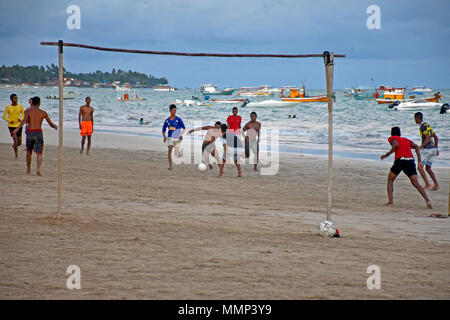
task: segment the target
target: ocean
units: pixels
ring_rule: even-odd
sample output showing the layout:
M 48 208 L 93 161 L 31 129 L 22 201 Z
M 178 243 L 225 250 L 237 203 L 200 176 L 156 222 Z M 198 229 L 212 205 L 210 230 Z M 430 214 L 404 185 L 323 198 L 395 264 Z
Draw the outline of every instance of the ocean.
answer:
M 161 129 L 163 122 L 169 115 L 168 106 L 177 99 L 189 100 L 194 96 L 203 98 L 199 90 L 186 89 L 167 92 L 154 90 L 149 88 L 137 89 L 137 94 L 145 101 L 116 101 L 116 90 L 109 88 L 81 88 L 65 87 L 65 94 L 72 90 L 76 95 L 66 95 L 74 100 L 64 100 L 64 130 L 78 130 L 78 112 L 86 96 L 91 96 L 91 104 L 94 108 L 94 131 L 120 134 L 161 137 Z M 335 89 L 336 98 L 333 113 L 333 132 L 334 154 L 339 157 L 366 159 L 381 161 L 380 156 L 391 148 L 387 141 L 392 126 L 400 126 L 403 135 L 419 144 L 421 140 L 418 127 L 414 121 L 414 111 L 396 111 L 388 108 L 388 104 L 379 104 L 374 100 L 360 101 L 344 95 L 342 90 Z M 239 108 L 239 114 L 243 117 L 242 125 L 249 121 L 251 111 L 257 112 L 262 129 L 279 129 L 279 151 L 313 155 L 327 155 L 328 131 L 328 111 L 326 102 L 314 103 L 303 103 L 296 107 L 275 109 L 263 108 Z M 58 87 L 31 87 L 25 88 L 3 87 L 0 90 L 0 103 L 3 109 L 10 103 L 9 97 L 12 92 L 19 96 L 19 103 L 26 108 L 30 97 L 37 96 L 41 97 L 41 108 L 47 111 L 53 122 L 58 123 L 58 100 L 45 99 L 47 95 L 58 96 Z M 211 103 L 211 106 L 190 106 L 178 105 L 177 115 L 182 118 L 187 128 L 191 128 L 195 125 L 213 125 L 215 121 L 225 121 L 233 106 L 241 105 Z M 424 120 L 429 123 L 438 136 L 440 154 L 433 163 L 438 166 L 450 167 L 450 114 L 440 114 L 438 110 L 420 110 L 424 115 Z M 440 90 L 443 97 L 441 103 L 450 103 L 450 89 Z M 268 99 L 277 99 L 279 94 L 267 97 L 248 97 L 252 102 Z M 307 90 L 308 95 L 326 94 L 325 90 Z M 237 99 L 237 94 L 230 96 L 215 96 L 220 99 Z M 146 125 L 139 125 L 139 118 L 144 118 Z M 386 161 L 394 161 L 392 156 Z M 296 118 L 288 118 L 294 114 Z

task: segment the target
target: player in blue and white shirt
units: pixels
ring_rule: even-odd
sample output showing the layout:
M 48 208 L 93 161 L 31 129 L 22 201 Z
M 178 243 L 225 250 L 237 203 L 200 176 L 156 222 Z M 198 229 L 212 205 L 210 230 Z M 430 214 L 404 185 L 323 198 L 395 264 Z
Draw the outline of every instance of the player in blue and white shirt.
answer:
M 174 149 L 174 155 L 178 157 L 179 155 L 180 144 L 183 138 L 182 135 L 185 131 L 185 126 L 181 118 L 176 116 L 176 107 L 173 103 L 169 107 L 171 115 L 164 122 L 162 129 L 163 141 L 168 144 L 168 152 L 169 170 L 172 170 L 172 149 Z M 168 128 L 168 137 L 166 137 L 166 131 Z

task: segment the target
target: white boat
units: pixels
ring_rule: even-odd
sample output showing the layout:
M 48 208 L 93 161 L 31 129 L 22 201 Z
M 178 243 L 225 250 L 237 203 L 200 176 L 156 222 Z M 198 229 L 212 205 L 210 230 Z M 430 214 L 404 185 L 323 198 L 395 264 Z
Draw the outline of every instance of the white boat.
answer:
M 269 108 L 279 108 L 290 107 L 294 107 L 299 106 L 300 102 L 293 101 L 295 102 L 290 101 L 270 100 L 262 100 L 264 101 L 255 102 L 251 102 L 244 104 L 245 107 L 256 108 L 254 107 Z
M 421 100 L 412 100 L 401 102 L 396 102 L 389 105 L 389 108 L 396 110 L 411 110 L 430 109 L 440 109 L 442 106 L 442 104 L 434 102 L 430 102 L 424 99 L 419 99 Z
M 208 101 L 203 101 L 196 99 L 190 100 L 186 100 L 176 99 L 176 101 L 172 103 L 176 105 L 193 106 L 211 106 L 211 103 L 207 102 Z
M 173 91 L 177 89 L 172 87 L 171 87 L 167 85 L 159 85 L 161 86 L 157 86 L 153 89 L 156 91 Z

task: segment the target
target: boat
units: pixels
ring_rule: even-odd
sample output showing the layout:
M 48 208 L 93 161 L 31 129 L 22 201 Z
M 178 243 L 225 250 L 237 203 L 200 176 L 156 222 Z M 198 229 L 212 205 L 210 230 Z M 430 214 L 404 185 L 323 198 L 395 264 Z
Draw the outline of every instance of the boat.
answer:
M 237 94 L 239 96 L 245 96 L 243 97 L 250 96 L 268 96 L 273 95 L 275 91 L 274 90 L 278 91 L 278 89 L 273 89 L 265 85 L 266 86 L 252 87 L 240 87 Z
M 262 100 L 264 101 L 252 102 L 244 103 L 243 107 L 256 108 L 260 107 L 261 108 L 277 108 L 294 107 L 298 106 L 301 102 L 284 101 L 276 100 Z
M 153 90 L 158 91 L 175 91 L 176 89 L 176 88 L 168 86 L 169 85 L 160 85 L 153 88 L 155 89 Z
M 224 99 L 211 99 L 212 102 L 215 103 L 233 104 L 240 103 L 242 103 L 246 100 L 242 99 L 232 99 L 228 100 Z
M 424 99 L 414 99 L 416 100 L 412 100 L 400 102 L 395 102 L 390 104 L 389 107 L 390 109 L 399 110 L 411 110 L 432 109 L 441 109 L 442 105 L 440 103 L 434 102 L 430 102 Z
M 204 95 L 231 95 L 236 90 L 233 88 L 224 88 L 224 90 L 218 90 L 217 86 L 215 86 L 211 84 L 203 84 L 200 89 L 200 92 Z
M 376 99 L 377 103 L 382 104 L 386 104 L 398 101 L 399 102 L 404 102 L 413 100 L 417 99 L 421 100 L 425 100 L 429 102 L 434 102 L 438 103 L 442 97 L 439 91 L 433 94 L 433 90 L 428 88 L 423 87 L 413 87 L 410 92 L 405 93 L 406 88 L 397 88 L 380 86 L 378 90 L 383 92 L 382 97 Z
M 175 102 L 171 103 L 177 105 L 192 106 L 211 106 L 211 103 L 209 103 L 205 101 L 201 101 L 201 100 L 197 98 L 198 99 L 192 99 L 190 100 L 186 99 L 184 100 L 178 99 L 177 98 Z
M 357 87 L 359 88 L 352 89 L 352 95 L 354 99 L 359 100 L 371 100 L 375 99 L 379 97 L 379 89 L 368 87 Z
M 282 101 L 297 102 L 325 102 L 329 101 L 327 95 L 309 96 L 308 97 L 305 93 L 305 87 L 300 88 L 302 89 L 297 88 L 293 88 L 289 89 L 289 94 L 288 96 L 284 96 L 284 90 L 281 91 L 281 97 Z
M 119 87 L 121 86 L 116 86 L 116 97 L 117 101 L 142 101 L 146 99 L 144 98 L 140 98 L 136 92 L 136 90 L 129 87 L 130 86 Z

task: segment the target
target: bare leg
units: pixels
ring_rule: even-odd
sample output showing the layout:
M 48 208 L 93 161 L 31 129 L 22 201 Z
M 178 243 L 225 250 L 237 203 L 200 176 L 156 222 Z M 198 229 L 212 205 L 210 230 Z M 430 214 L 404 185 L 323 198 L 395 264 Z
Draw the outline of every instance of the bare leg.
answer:
M 18 140 L 17 136 L 12 136 L 13 140 L 13 144 L 12 148 L 13 148 L 15 155 L 16 160 L 18 157 Z
M 23 137 L 19 136 L 17 138 L 17 147 L 18 147 L 22 145 L 22 138 Z
M 439 189 L 440 187 L 438 183 L 435 175 L 431 168 L 431 166 L 427 165 L 426 166 L 426 170 L 430 176 L 434 184 L 434 186 L 432 190 L 435 191 Z
M 27 168 L 27 172 L 25 173 L 30 174 L 31 172 L 31 165 L 32 155 L 32 151 L 27 150 L 26 161 Z
M 91 136 L 89 135 L 87 139 L 88 139 L 87 150 L 86 154 L 89 155 L 89 153 L 91 145 Z
M 387 184 L 388 202 L 387 201 L 386 205 L 393 205 L 393 197 L 394 187 L 393 185 L 395 180 L 397 176 L 391 170 L 388 175 Z
M 237 168 L 238 172 L 238 177 L 242 177 L 242 174 L 241 167 L 237 160 L 235 160 L 235 164 Z
M 417 175 L 412 175 L 410 178 L 410 180 L 413 185 L 419 192 L 425 200 L 426 202 L 427 208 L 432 209 L 431 203 L 430 200 L 427 195 L 425 189 L 421 186 L 419 182 L 418 183 Z
M 37 156 L 37 165 L 36 174 L 39 176 L 41 176 L 40 167 L 41 169 L 42 162 L 43 160 L 42 153 L 38 153 L 36 154 Z
M 418 167 L 419 172 L 425 183 L 425 187 L 423 188 L 427 189 L 431 188 L 431 186 L 424 170 L 423 171 L 423 167 Z
M 169 166 L 168 170 L 172 170 L 172 154 L 173 146 L 168 146 L 168 156 Z
M 83 152 L 84 148 L 85 140 L 86 140 L 86 136 L 82 136 L 81 143 L 81 147 L 80 154 Z
M 221 178 L 223 176 L 223 172 L 224 164 L 222 163 L 220 164 L 219 165 L 219 174 L 218 178 Z

